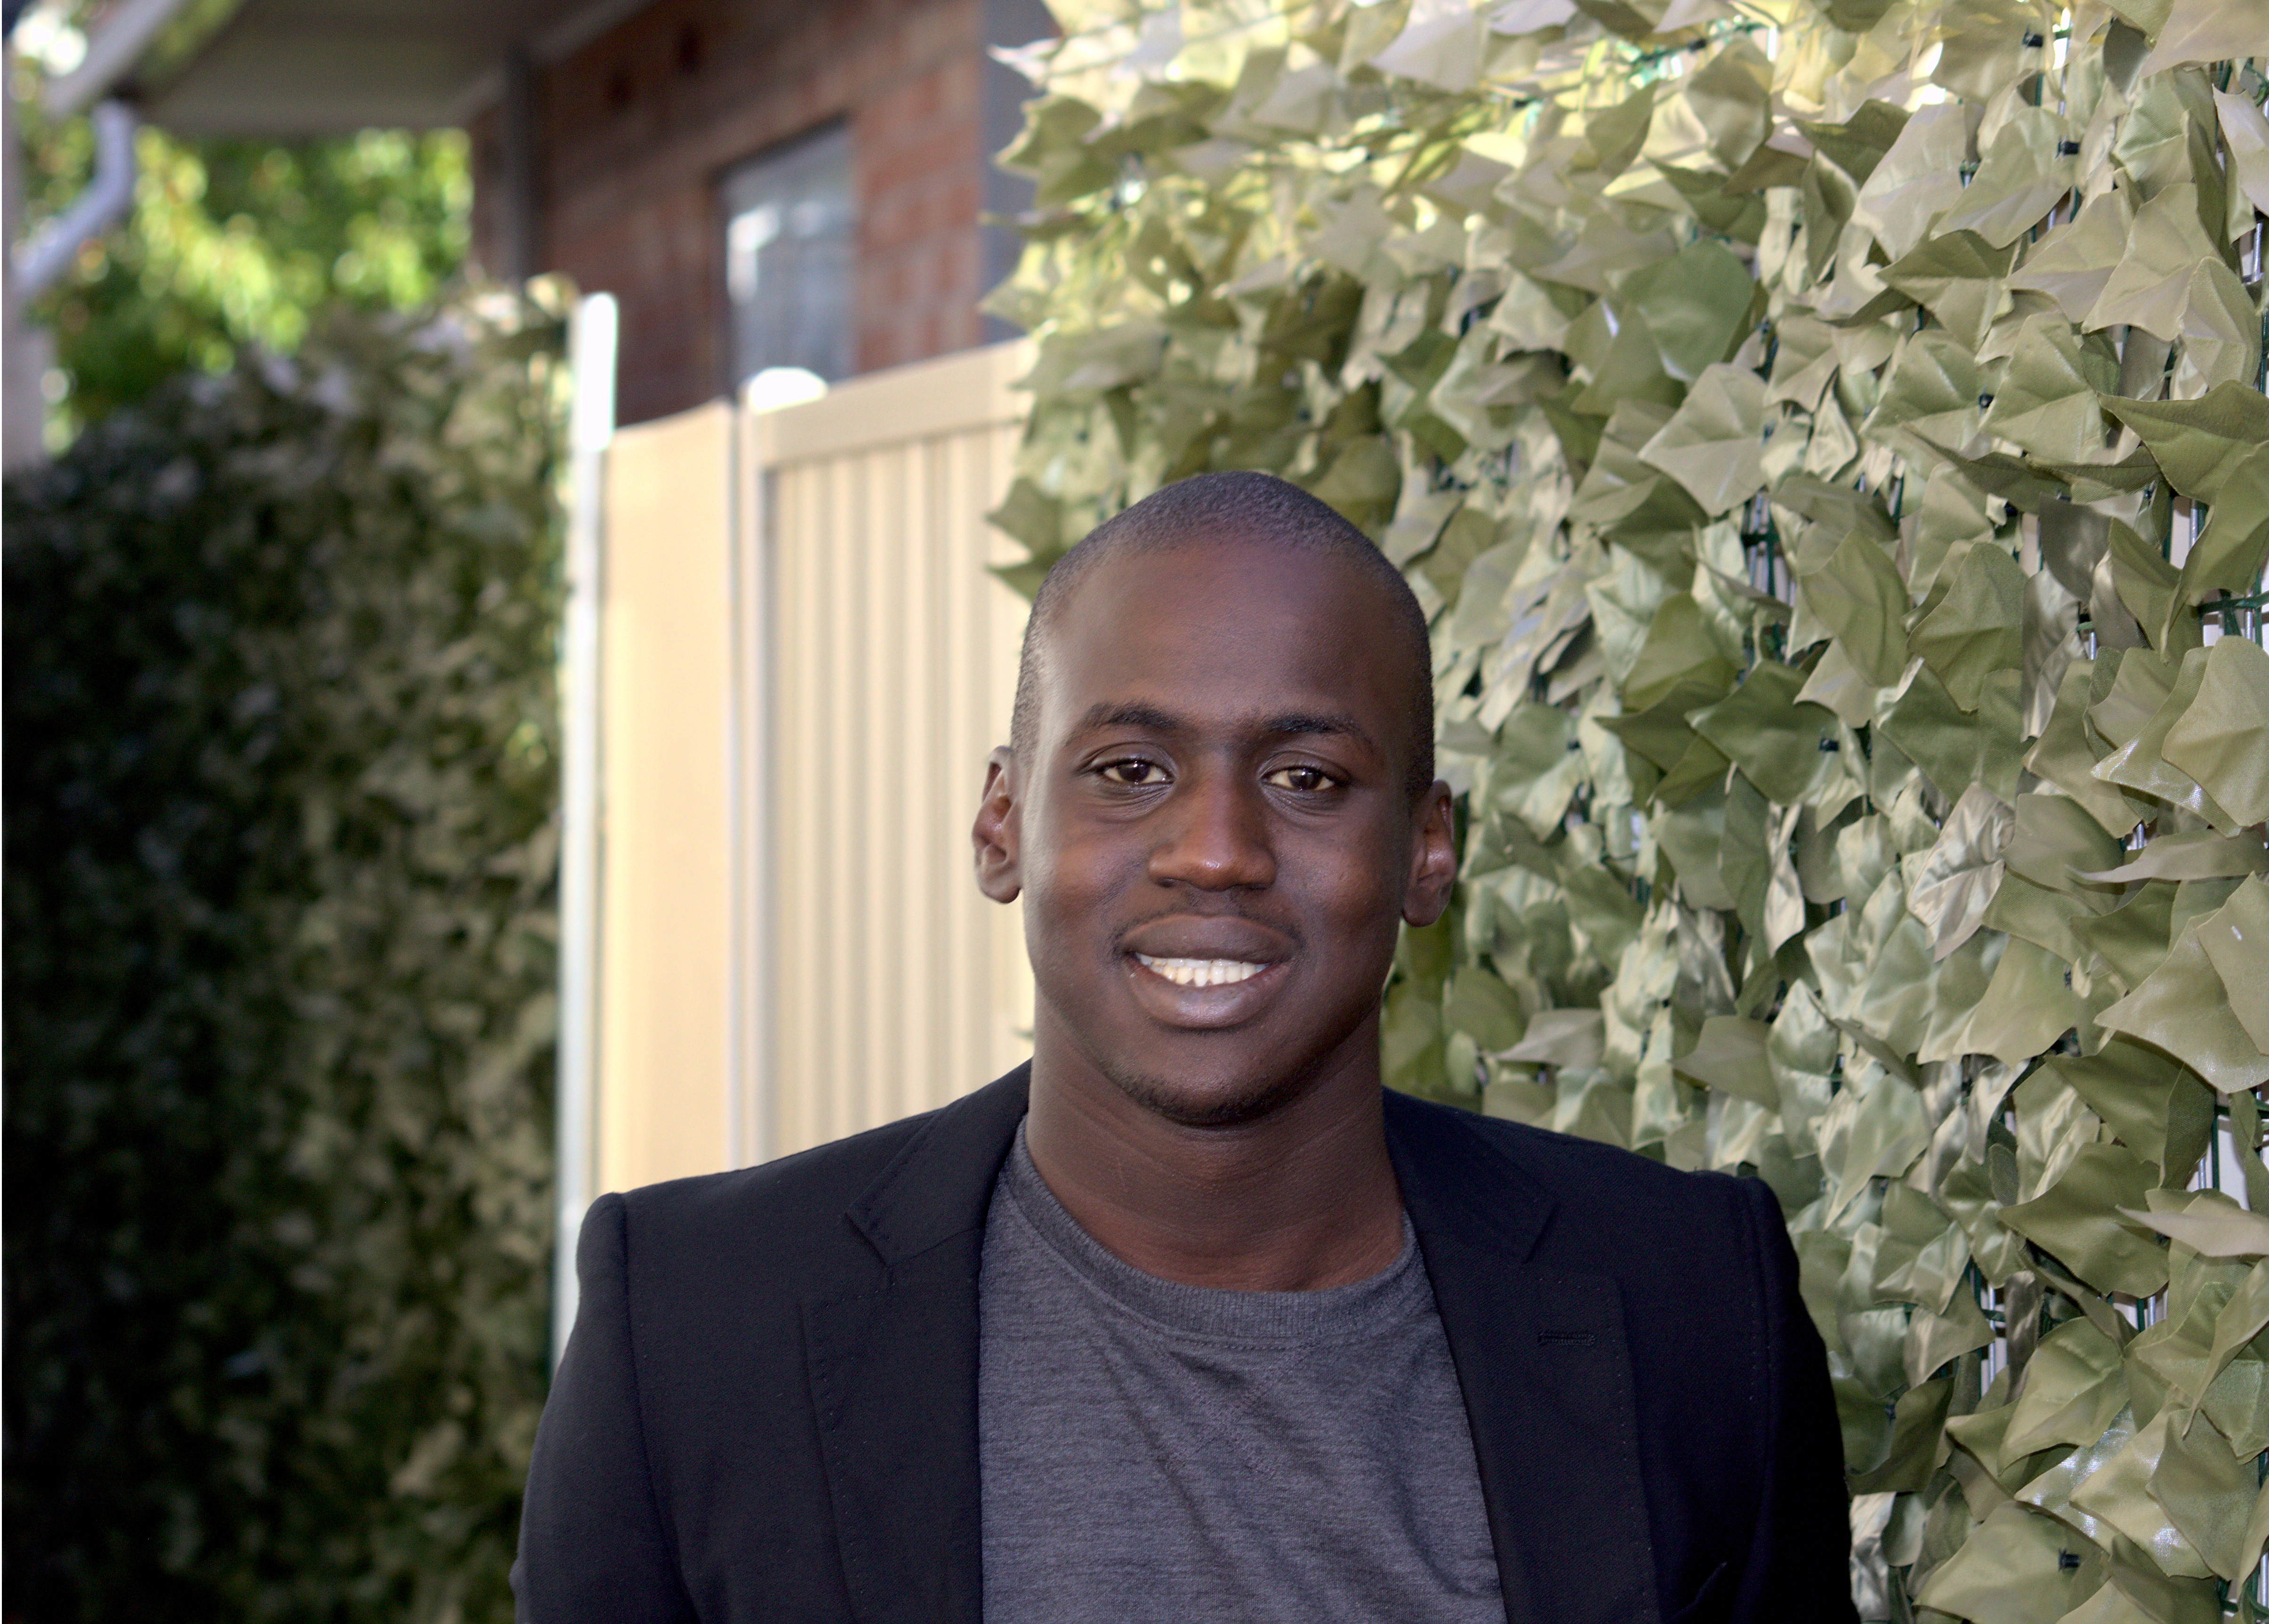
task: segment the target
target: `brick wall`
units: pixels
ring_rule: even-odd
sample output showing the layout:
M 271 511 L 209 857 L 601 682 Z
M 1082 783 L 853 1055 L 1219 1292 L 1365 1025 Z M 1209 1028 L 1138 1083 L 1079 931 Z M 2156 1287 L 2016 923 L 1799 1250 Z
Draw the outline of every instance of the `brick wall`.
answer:
M 854 319 L 856 362 L 862 372 L 946 353 L 989 336 L 975 303 L 1001 266 L 1001 247 L 978 223 L 979 210 L 1002 206 L 988 163 L 1002 124 L 1003 70 L 985 57 L 987 41 L 1035 37 L 1046 25 L 1036 0 L 658 0 L 535 75 L 536 265 L 569 274 L 583 290 L 613 292 L 623 307 L 618 413 L 625 423 L 666 415 L 716 396 L 728 382 L 719 177 L 736 162 L 838 118 L 848 121 L 859 217 Z M 501 117 L 492 109 L 473 124 L 476 173 L 475 253 L 489 264 L 500 264 Z

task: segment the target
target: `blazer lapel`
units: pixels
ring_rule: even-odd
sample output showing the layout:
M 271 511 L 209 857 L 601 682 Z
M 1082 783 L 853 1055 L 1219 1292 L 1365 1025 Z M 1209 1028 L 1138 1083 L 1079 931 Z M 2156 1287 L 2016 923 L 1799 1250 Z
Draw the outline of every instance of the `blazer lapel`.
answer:
M 1452 1113 L 1389 1095 L 1386 1128 L 1405 1203 L 1417 1233 L 1467 1411 L 1510 1620 L 1521 1624 L 1659 1624 L 1660 1615 L 1621 1303 L 1611 1277 L 1538 1269 L 1527 1260 L 1551 1211 L 1548 1200 L 1503 1151 Z
M 939 1112 L 844 1215 L 872 1244 L 881 1267 L 870 1288 L 803 1304 L 808 1369 L 851 1607 L 860 1624 L 977 1624 L 981 1610 L 980 1499 L 977 1429 L 978 1278 L 989 1196 L 1025 1107 L 1028 1068 L 1024 1067 Z

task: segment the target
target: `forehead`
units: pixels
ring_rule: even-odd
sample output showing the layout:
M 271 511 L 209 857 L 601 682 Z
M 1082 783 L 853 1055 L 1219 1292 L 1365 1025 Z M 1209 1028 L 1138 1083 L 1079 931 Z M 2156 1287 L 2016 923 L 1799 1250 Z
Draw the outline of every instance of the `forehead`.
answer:
M 1075 583 L 1047 628 L 1046 708 L 1057 728 L 1098 701 L 1172 698 L 1192 713 L 1326 705 L 1369 717 L 1386 738 L 1407 701 L 1408 664 L 1393 605 L 1381 583 L 1345 557 L 1264 539 L 1215 535 L 1158 548 L 1121 550 L 1100 561 Z

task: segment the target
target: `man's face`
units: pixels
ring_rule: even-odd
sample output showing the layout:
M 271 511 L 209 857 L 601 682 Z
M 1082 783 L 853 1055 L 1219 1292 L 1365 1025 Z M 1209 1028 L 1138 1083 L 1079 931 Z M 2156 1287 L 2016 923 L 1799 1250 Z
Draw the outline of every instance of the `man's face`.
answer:
M 1035 1047 L 1051 1064 L 1098 1074 L 1151 1111 L 1192 1125 L 1244 1120 L 1348 1065 L 1376 1067 L 1378 1007 L 1401 919 L 1429 924 L 1445 904 L 1454 867 L 1446 793 L 1438 786 L 1414 808 L 1407 797 L 1408 674 L 1379 587 L 1343 561 L 1262 543 L 1239 543 L 1117 556 L 1078 582 L 1051 632 L 1031 761 L 996 759 L 978 831 L 979 875 L 988 893 L 1005 902 L 1022 890 L 1037 990 Z

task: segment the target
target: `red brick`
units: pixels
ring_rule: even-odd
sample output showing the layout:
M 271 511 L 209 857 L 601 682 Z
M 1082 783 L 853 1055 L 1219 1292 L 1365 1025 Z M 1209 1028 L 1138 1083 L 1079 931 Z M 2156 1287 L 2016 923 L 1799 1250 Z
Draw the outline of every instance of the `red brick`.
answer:
M 854 351 L 862 369 L 919 359 L 978 341 L 979 209 L 988 155 L 982 151 L 982 5 L 972 0 L 660 0 L 540 74 L 539 263 L 623 300 L 619 410 L 626 422 L 679 410 L 716 395 L 725 383 L 722 251 L 715 187 L 731 165 L 834 119 L 848 120 L 860 219 Z M 474 123 L 475 253 L 493 263 L 499 250 L 495 189 L 502 176 L 499 132 L 492 113 Z M 699 70 L 684 68 L 678 41 L 689 27 L 699 35 Z M 618 74 L 630 91 L 626 106 L 610 100 Z

